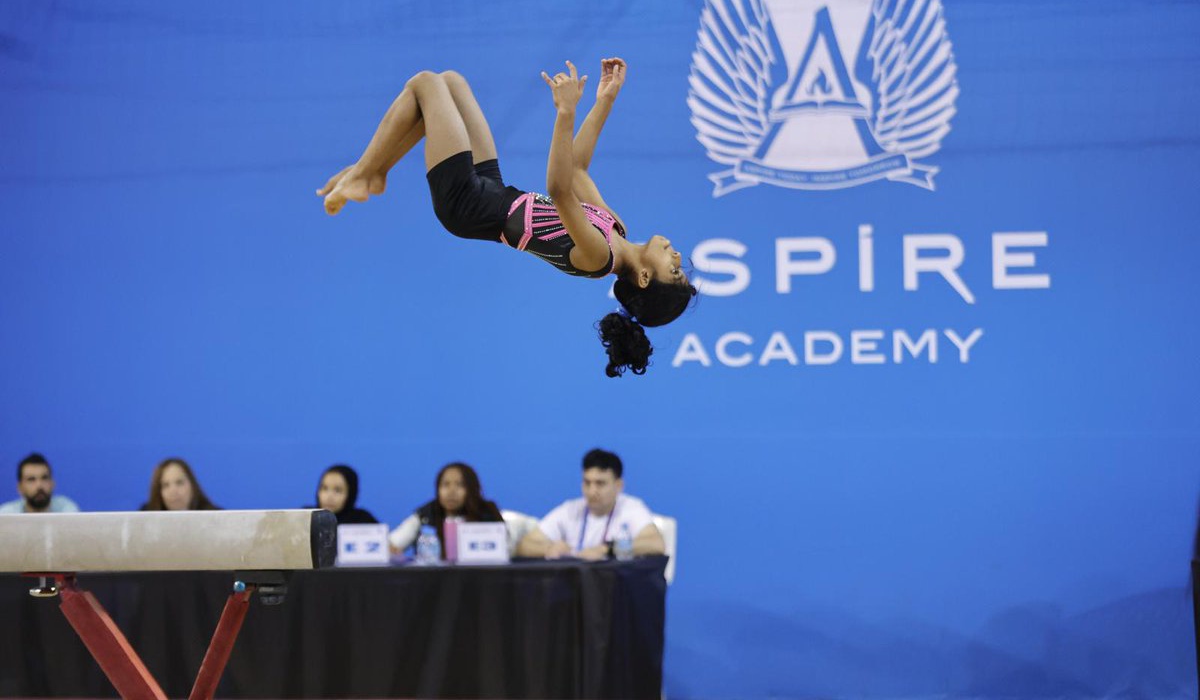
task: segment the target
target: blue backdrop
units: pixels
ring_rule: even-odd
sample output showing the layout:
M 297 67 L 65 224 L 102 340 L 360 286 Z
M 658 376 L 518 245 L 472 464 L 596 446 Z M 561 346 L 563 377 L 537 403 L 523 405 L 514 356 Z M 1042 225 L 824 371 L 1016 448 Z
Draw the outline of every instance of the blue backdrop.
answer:
M 136 509 L 154 463 L 172 453 L 188 458 L 215 501 L 230 508 L 294 507 L 311 501 L 320 470 L 341 460 L 360 469 L 364 505 L 393 525 L 432 494 L 435 469 L 454 458 L 475 464 L 500 505 L 540 515 L 578 491 L 578 458 L 597 444 L 618 451 L 628 466 L 627 489 L 680 521 L 678 574 L 669 596 L 665 693 L 671 697 L 1196 697 L 1187 567 L 1200 494 L 1196 282 L 1200 119 L 1200 7 L 1191 2 L 782 1 L 238 3 L 77 2 L 0 3 L 0 368 L 4 400 L 0 452 L 12 467 L 30 449 L 48 454 L 62 491 L 89 509 Z M 396 166 L 386 196 L 327 218 L 312 191 L 359 154 L 386 106 L 416 70 L 454 68 L 468 77 L 492 125 L 507 178 L 524 189 L 542 189 L 554 107 L 538 73 L 571 58 L 596 80 L 600 57 L 626 58 L 630 75 L 599 146 L 592 173 L 637 240 L 661 231 L 692 259 L 703 294 L 693 312 L 652 334 L 656 361 L 646 376 L 607 380 L 592 322 L 614 306 L 605 283 L 571 280 L 525 254 L 450 237 L 433 218 L 418 153 Z

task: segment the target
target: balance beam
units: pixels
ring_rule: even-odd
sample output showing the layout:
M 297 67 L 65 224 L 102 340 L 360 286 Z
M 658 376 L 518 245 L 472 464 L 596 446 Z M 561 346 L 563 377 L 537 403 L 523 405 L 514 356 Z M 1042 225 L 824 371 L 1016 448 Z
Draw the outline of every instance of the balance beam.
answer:
M 282 591 L 278 571 L 331 567 L 336 554 L 336 517 L 324 510 L 278 510 L 274 511 L 175 511 L 0 515 L 0 571 L 42 577 L 41 585 L 29 592 L 40 597 L 62 594 L 59 607 L 122 698 L 166 700 L 164 693 L 97 599 L 77 586 L 74 575 L 79 572 L 227 570 L 256 573 L 236 579 L 189 697 L 193 700 L 211 700 L 246 614 L 250 596 L 257 590 L 277 601 Z
M 163 511 L 15 514 L 0 515 L 0 572 L 54 572 L 71 573 L 105 571 L 294 570 L 330 567 L 336 554 L 336 519 L 331 512 L 316 510 L 225 511 Z

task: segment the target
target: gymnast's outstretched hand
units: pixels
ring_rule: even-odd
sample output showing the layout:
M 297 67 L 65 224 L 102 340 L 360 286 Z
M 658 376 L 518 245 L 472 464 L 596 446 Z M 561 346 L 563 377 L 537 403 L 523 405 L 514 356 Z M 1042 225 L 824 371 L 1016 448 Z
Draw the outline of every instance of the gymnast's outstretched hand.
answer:
M 569 73 L 560 72 L 551 77 L 545 72 L 540 73 L 543 79 L 551 88 L 555 107 L 560 112 L 573 112 L 582 95 L 587 79 L 586 75 L 579 78 L 576 67 L 569 61 L 565 61 Z
M 626 69 L 626 64 L 624 60 L 618 57 L 601 59 L 602 72 L 597 87 L 597 100 L 604 99 L 615 99 L 625 81 Z

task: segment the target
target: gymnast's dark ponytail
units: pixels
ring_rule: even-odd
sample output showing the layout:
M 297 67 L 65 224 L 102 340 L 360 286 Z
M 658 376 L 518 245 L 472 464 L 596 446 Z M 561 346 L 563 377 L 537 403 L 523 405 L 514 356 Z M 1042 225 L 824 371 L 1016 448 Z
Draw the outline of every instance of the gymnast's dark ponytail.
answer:
M 645 373 L 653 349 L 643 327 L 655 327 L 667 324 L 680 316 L 698 291 L 691 284 L 677 284 L 651 280 L 648 286 L 643 288 L 623 278 L 618 278 L 614 285 L 614 293 L 625 313 L 609 313 L 597 323 L 600 338 L 609 358 L 605 372 L 608 377 L 619 377 L 628 369 L 638 376 Z

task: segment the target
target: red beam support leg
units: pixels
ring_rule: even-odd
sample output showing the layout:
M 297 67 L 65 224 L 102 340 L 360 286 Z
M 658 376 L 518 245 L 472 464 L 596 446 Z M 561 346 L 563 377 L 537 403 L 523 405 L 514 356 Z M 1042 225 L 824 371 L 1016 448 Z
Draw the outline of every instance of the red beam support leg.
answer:
M 72 577 L 61 577 L 59 583 L 61 600 L 60 606 L 65 616 L 120 696 L 127 700 L 166 700 L 166 696 L 126 639 L 100 604 L 91 593 L 77 589 Z
M 211 641 L 188 700 L 211 700 L 230 656 L 235 642 L 247 612 L 253 587 L 248 585 L 244 591 L 232 593 L 229 597 Z

